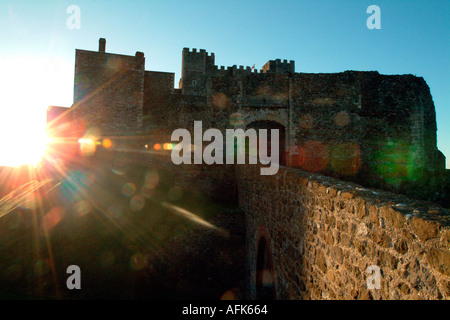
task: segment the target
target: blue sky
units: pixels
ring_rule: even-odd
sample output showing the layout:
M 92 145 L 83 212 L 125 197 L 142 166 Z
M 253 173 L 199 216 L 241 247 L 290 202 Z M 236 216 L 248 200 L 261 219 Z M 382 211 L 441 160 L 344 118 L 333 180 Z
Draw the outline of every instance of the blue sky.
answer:
M 181 52 L 184 47 L 203 49 L 215 53 L 217 66 L 239 65 L 261 67 L 270 59 L 282 59 L 295 60 L 297 72 L 341 72 L 346 70 L 377 71 L 383 74 L 411 74 L 423 77 L 429 85 L 436 109 L 438 129 L 438 147 L 447 157 L 447 167 L 450 167 L 450 96 L 450 1 L 354 0 L 279 1 L 251 0 L 208 1 L 204 0 L 104 1 L 40 1 L 0 0 L 0 141 L 28 132 L 45 123 L 45 111 L 48 105 L 70 106 L 73 98 L 73 80 L 75 49 L 97 50 L 99 37 L 107 38 L 106 52 L 134 55 L 137 50 L 145 53 L 147 70 L 175 72 L 175 87 L 178 87 L 181 67 Z M 378 5 L 381 10 L 381 30 L 369 30 L 366 26 L 367 15 L 366 10 L 369 5 Z M 71 16 L 66 11 L 71 4 L 80 7 L 80 29 L 69 30 L 65 21 Z

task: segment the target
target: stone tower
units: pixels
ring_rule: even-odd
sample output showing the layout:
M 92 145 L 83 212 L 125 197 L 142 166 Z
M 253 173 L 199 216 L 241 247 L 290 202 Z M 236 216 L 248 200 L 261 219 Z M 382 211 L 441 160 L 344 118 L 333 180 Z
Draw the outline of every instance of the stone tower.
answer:
M 186 95 L 205 95 L 206 82 L 207 76 L 211 75 L 214 71 L 215 59 L 214 53 L 209 54 L 202 48 L 199 52 L 194 48 L 191 52 L 188 48 L 184 48 L 182 52 L 182 72 L 179 84 L 179 88 L 182 89 L 182 93 Z
M 142 121 L 144 97 L 144 84 L 145 60 L 143 52 L 138 52 L 133 56 L 106 53 L 106 40 L 102 38 L 99 41 L 99 51 L 76 50 L 74 89 L 74 100 L 73 111 L 76 118 L 84 120 L 84 125 L 88 130 L 93 129 L 101 135 L 134 135 L 142 130 Z

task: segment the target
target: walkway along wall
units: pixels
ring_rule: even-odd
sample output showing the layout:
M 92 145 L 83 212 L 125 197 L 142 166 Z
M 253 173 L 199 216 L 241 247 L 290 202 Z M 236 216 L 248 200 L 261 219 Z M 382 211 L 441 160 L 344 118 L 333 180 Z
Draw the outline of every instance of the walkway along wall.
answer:
M 280 299 L 450 299 L 450 220 L 448 212 L 434 204 L 411 200 L 403 196 L 373 189 L 366 189 L 355 184 L 291 168 L 282 167 L 276 176 L 260 176 L 258 166 L 236 166 L 240 207 L 245 211 L 247 224 L 248 293 L 250 298 L 269 297 Z M 368 289 L 367 279 L 377 274 L 366 272 L 371 265 L 379 266 L 381 280 L 379 289 Z M 261 246 L 266 247 L 268 252 L 262 253 Z M 272 296 L 267 294 L 267 289 L 272 290 Z M 268 271 L 261 268 L 274 268 Z

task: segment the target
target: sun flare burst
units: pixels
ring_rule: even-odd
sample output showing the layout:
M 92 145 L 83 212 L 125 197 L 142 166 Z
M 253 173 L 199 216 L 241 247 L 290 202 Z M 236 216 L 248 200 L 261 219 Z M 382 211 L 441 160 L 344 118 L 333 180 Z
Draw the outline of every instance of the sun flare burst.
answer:
M 45 155 L 48 138 L 46 132 L 46 108 L 54 102 L 67 101 L 67 97 L 71 98 L 71 85 L 61 80 L 68 77 L 67 62 L 56 59 L 24 56 L 14 56 L 4 57 L 0 56 L 0 85 L 2 92 L 0 99 L 0 166 L 8 166 L 17 167 L 23 165 L 37 165 Z
M 7 136 L 3 135 L 0 139 L 0 146 L 1 150 L 0 157 L 0 166 L 8 166 L 17 167 L 23 165 L 31 165 L 36 166 L 42 161 L 44 156 L 45 156 L 47 143 L 49 139 L 45 133 L 45 129 L 33 124 L 30 124 L 27 129 L 19 130 L 11 126 L 8 131 L 9 135 Z

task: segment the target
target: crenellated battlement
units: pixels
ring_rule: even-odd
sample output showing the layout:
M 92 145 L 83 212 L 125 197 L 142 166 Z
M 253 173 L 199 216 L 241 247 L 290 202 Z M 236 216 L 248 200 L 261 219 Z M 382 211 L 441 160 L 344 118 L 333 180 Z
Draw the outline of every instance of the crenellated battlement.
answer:
M 278 59 L 274 60 L 271 60 L 266 63 L 261 70 L 247 66 L 240 65 L 226 66 L 228 67 L 222 66 L 218 66 L 214 65 L 214 70 L 213 68 L 215 74 L 222 74 L 243 75 L 247 74 L 270 73 L 295 73 L 295 61 L 291 60 L 285 60 Z
M 259 70 L 250 66 L 236 65 L 224 67 L 215 65 L 215 53 L 208 53 L 205 49 L 189 48 L 185 47 L 183 50 L 183 66 L 184 74 L 189 73 L 189 70 L 194 71 L 204 76 L 209 75 L 224 75 L 238 76 L 263 73 L 295 73 L 295 61 L 286 59 L 282 60 L 280 59 L 270 60 Z M 195 76 L 196 83 L 198 83 L 199 78 Z M 183 75 L 182 78 L 186 78 Z
M 213 57 L 216 55 L 213 53 L 208 53 L 205 49 L 189 48 L 185 47 L 184 49 L 183 47 L 183 54 L 199 54 L 204 55 L 208 57 Z
M 280 58 L 275 60 L 270 60 L 263 66 L 262 71 L 264 73 L 295 73 L 295 61 L 289 59 L 289 63 L 285 58 L 282 62 Z
M 217 75 L 222 75 L 220 74 L 227 75 L 243 75 L 256 74 L 260 73 L 260 70 L 256 69 L 252 69 L 252 67 L 248 66 L 239 65 L 239 66 L 235 65 L 231 66 L 224 67 L 226 66 L 216 66 L 215 64 L 214 69 L 214 74 Z

